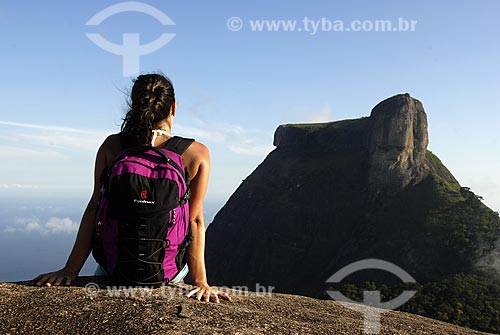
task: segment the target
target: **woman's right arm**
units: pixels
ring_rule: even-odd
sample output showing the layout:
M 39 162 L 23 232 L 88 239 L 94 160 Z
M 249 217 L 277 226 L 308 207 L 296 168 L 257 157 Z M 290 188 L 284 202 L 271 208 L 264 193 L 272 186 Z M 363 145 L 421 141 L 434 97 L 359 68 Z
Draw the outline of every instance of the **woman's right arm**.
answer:
M 77 277 L 91 251 L 93 234 L 95 229 L 95 221 L 98 203 L 100 195 L 100 178 L 101 174 L 106 167 L 106 154 L 109 150 L 108 138 L 99 149 L 96 157 L 94 173 L 94 189 L 90 200 L 83 215 L 74 245 L 65 266 L 60 270 L 39 275 L 34 280 L 38 286 L 44 285 L 49 286 L 53 285 L 58 286 L 64 281 L 67 286 Z

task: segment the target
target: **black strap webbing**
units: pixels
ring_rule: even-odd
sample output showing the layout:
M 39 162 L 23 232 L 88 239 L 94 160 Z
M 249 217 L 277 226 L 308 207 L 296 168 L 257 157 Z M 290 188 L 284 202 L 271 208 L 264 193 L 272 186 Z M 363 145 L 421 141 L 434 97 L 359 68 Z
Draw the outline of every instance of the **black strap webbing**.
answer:
M 190 138 L 185 138 L 178 136 L 174 136 L 174 137 L 168 140 L 163 148 L 170 150 L 180 155 L 182 155 L 187 149 L 195 140 Z
M 195 140 L 190 138 L 184 138 L 179 136 L 175 136 L 173 137 L 168 140 L 163 148 L 169 150 L 170 150 L 180 155 L 182 155 Z M 190 182 L 190 177 L 187 168 L 185 168 L 185 177 L 188 188 L 189 190 Z

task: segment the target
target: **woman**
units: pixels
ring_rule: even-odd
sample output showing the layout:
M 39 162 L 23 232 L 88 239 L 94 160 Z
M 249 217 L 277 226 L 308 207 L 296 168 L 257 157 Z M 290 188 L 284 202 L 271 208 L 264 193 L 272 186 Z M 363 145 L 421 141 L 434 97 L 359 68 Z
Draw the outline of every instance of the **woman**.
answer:
M 91 251 L 92 239 L 95 228 L 95 219 L 100 193 L 100 177 L 102 172 L 109 167 L 119 152 L 124 148 L 150 143 L 157 147 L 162 147 L 169 140 L 174 117 L 176 113 L 176 105 L 173 86 L 169 79 L 159 74 L 146 74 L 138 77 L 134 82 L 131 94 L 130 108 L 124 118 L 120 133 L 109 136 L 100 147 L 97 154 L 94 173 L 94 188 L 92 196 L 83 216 L 74 246 L 64 268 L 57 271 L 39 275 L 35 280 L 37 285 L 57 286 L 64 282 L 67 286 L 76 278 Z M 194 141 L 182 156 L 183 163 L 186 168 L 191 179 L 191 197 L 189 201 L 190 222 L 193 236 L 193 240 L 187 251 L 187 261 L 192 282 L 195 287 L 186 296 L 192 296 L 199 300 L 219 302 L 219 297 L 228 300 L 232 300 L 227 294 L 210 287 L 207 282 L 206 271 L 204 260 L 205 231 L 203 213 L 203 202 L 208 182 L 210 166 L 209 149 L 201 143 Z

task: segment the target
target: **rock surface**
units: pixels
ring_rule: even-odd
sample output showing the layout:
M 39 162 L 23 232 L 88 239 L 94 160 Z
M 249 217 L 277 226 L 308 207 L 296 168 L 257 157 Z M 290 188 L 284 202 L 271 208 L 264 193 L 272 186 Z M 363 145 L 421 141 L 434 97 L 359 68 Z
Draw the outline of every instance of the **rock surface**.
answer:
M 371 123 L 371 136 L 368 144 L 369 148 L 371 165 L 370 172 L 370 183 L 375 184 L 376 188 L 395 192 L 400 191 L 408 186 L 421 182 L 428 174 L 430 170 L 426 157 L 428 138 L 428 132 L 427 117 L 421 102 L 413 98 L 408 94 L 400 94 L 383 101 L 374 107 L 370 115 Z
M 228 290 L 233 298 L 232 302 L 223 301 L 219 304 L 201 302 L 182 296 L 189 286 L 185 285 L 155 289 L 116 290 L 109 294 L 105 288 L 97 290 L 85 285 L 96 281 L 95 277 L 82 277 L 76 283 L 81 287 L 32 287 L 29 282 L 22 284 L 0 283 L 0 334 L 7 334 L 243 334 L 340 334 L 345 335 L 364 334 L 362 314 L 345 307 L 340 303 L 284 294 L 259 294 L 251 292 Z M 488 334 L 407 313 L 387 311 L 381 315 L 381 330 L 379 334 L 441 335 Z M 363 307 L 368 314 L 376 312 L 375 308 Z

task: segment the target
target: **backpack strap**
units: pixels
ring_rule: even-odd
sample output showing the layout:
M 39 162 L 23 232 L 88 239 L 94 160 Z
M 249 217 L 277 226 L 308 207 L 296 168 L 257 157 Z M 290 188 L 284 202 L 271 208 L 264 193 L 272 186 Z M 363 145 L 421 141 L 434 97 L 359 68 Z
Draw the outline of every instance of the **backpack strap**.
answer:
M 169 150 L 170 150 L 180 155 L 182 155 L 195 140 L 190 138 L 185 138 L 178 136 L 174 136 L 174 137 L 168 140 L 163 148 Z
M 190 138 L 185 138 L 178 136 L 174 136 L 174 137 L 168 140 L 163 148 L 174 152 L 180 155 L 182 155 L 189 147 L 195 140 Z M 185 168 L 184 175 L 185 175 L 186 183 L 188 188 L 188 192 L 189 192 L 190 182 L 191 182 L 189 174 L 187 168 Z M 189 197 L 189 196 L 188 194 L 186 201 Z

